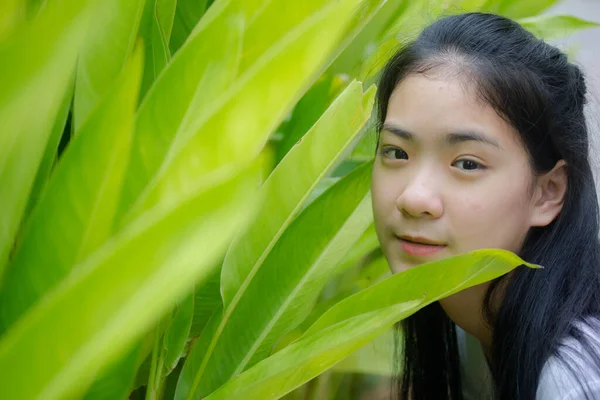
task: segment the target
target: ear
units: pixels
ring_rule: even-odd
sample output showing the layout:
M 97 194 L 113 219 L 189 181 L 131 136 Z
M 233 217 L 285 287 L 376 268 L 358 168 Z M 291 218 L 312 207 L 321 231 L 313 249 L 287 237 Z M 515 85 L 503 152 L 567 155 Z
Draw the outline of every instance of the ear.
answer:
M 531 226 L 547 226 L 557 217 L 563 206 L 568 181 L 567 168 L 567 163 L 563 160 L 559 160 L 551 171 L 537 178 L 536 186 L 533 199 L 533 211 L 531 219 Z

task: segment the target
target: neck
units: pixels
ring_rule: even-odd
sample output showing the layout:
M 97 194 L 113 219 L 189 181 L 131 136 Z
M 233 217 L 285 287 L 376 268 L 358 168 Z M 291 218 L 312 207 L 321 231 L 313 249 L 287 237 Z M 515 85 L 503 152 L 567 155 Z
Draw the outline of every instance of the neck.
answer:
M 492 340 L 492 330 L 484 316 L 483 309 L 483 305 L 487 290 L 489 286 L 489 282 L 487 282 L 464 290 L 441 300 L 440 301 L 441 306 L 452 321 L 463 330 L 478 339 L 482 346 L 485 355 L 489 362 L 491 358 Z

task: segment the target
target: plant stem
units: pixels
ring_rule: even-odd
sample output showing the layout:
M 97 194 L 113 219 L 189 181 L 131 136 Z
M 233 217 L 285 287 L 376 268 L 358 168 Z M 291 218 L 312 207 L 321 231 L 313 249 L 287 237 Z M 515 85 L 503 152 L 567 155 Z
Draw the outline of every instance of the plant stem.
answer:
M 162 370 L 164 361 L 162 345 L 162 331 L 161 327 L 162 323 L 159 322 L 156 328 L 154 344 L 152 354 L 151 365 L 145 399 L 148 400 L 158 400 L 160 393 L 160 384 L 162 376 Z

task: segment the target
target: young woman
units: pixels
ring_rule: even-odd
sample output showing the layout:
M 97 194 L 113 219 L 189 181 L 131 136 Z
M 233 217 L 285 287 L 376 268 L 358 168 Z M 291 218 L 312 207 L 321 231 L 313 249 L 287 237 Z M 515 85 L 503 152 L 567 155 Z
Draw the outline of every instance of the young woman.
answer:
M 493 14 L 471 13 L 443 18 L 426 28 L 415 41 L 403 47 L 388 63 L 378 84 L 379 137 L 372 179 L 373 207 L 378 240 L 394 273 L 429 261 L 481 248 L 503 248 L 514 252 L 526 260 L 545 267 L 538 270 L 521 267 L 498 280 L 463 291 L 423 309 L 402 323 L 403 344 L 397 394 L 400 399 L 432 400 L 465 398 L 462 385 L 481 372 L 469 359 L 464 360 L 466 345 L 457 341 L 467 336 L 477 339 L 492 380 L 472 398 L 561 400 L 576 399 L 600 399 L 600 279 L 599 207 L 588 154 L 588 133 L 583 112 L 586 90 L 583 72 L 560 51 L 533 36 L 514 21 Z

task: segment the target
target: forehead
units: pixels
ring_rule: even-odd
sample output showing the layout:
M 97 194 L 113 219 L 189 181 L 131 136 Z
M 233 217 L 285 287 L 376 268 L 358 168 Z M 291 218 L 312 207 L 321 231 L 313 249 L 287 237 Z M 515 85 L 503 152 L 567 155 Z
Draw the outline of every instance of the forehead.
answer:
M 398 84 L 392 93 L 388 105 L 385 123 L 401 127 L 411 132 L 423 140 L 455 131 L 479 131 L 494 139 L 506 148 L 517 146 L 522 147 L 519 141 L 517 132 L 489 105 L 479 101 L 474 90 L 471 85 L 465 85 L 457 79 L 432 78 L 421 74 L 410 74 Z

